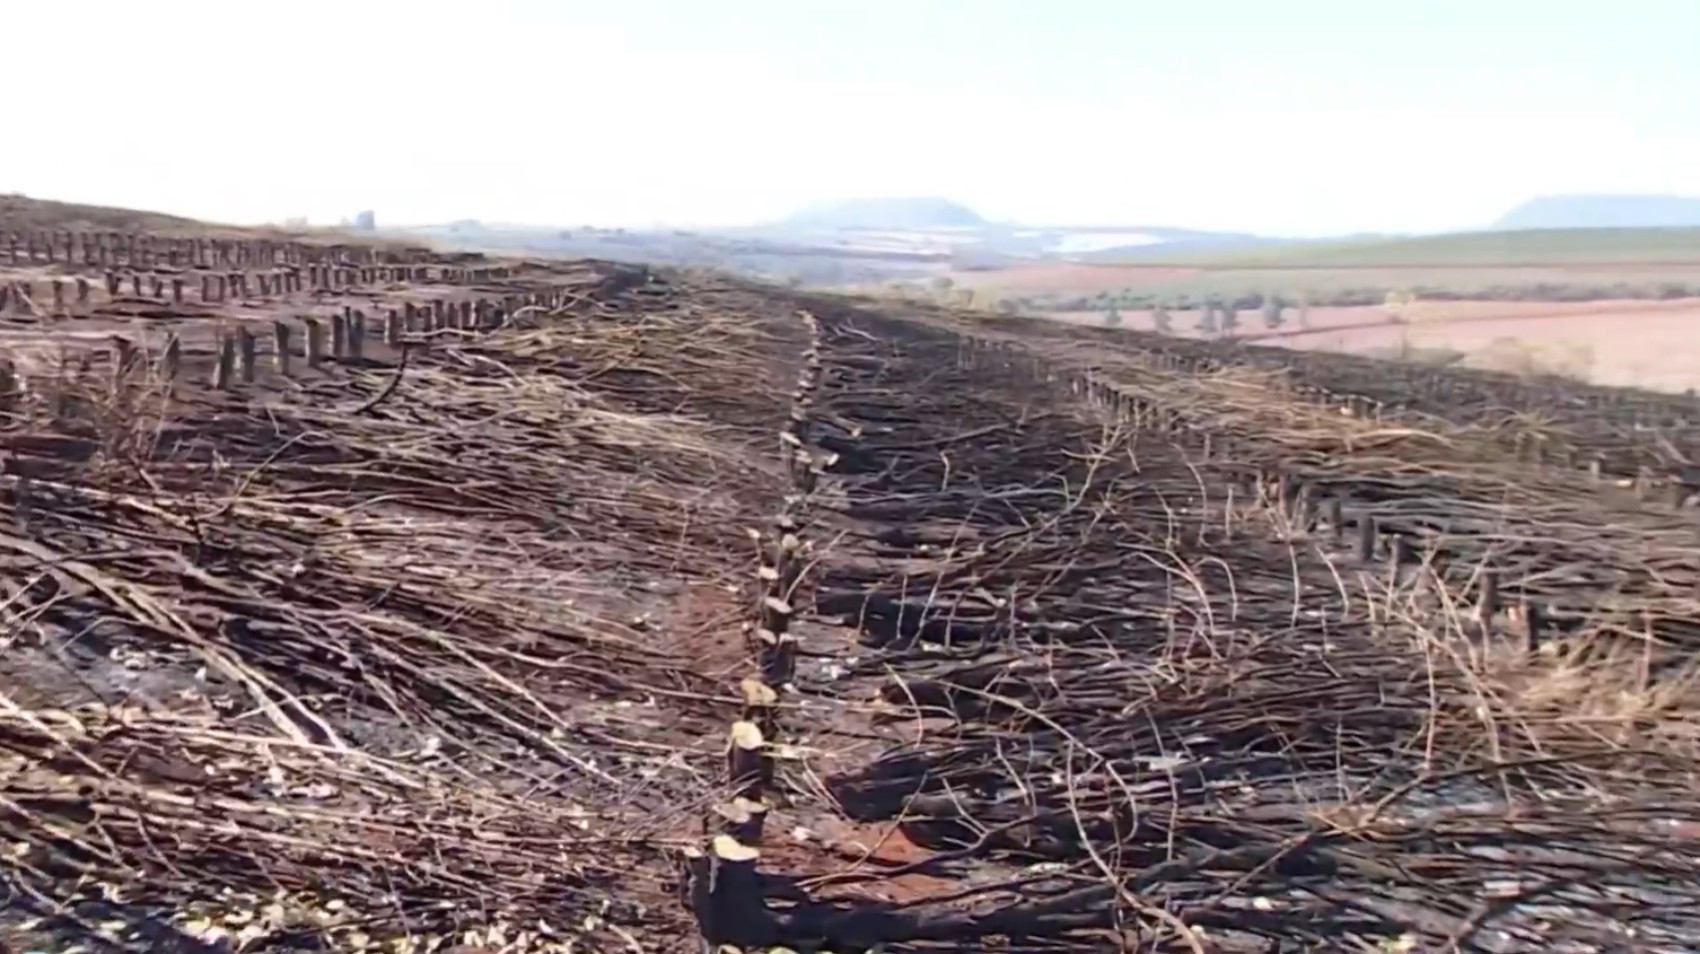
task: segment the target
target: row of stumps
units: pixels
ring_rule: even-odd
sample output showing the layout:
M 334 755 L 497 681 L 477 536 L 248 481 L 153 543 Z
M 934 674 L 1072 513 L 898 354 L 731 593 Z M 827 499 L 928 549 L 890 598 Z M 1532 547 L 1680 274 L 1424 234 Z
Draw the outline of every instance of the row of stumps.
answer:
M 429 260 L 429 250 L 300 242 L 291 240 L 179 238 L 140 233 L 54 230 L 48 231 L 0 232 L 0 253 L 8 264 L 49 264 L 97 266 L 126 265 L 132 268 L 174 267 L 215 268 L 220 266 L 295 265 L 325 262 L 343 265 L 391 264 Z
M 1046 359 L 1007 340 L 990 340 L 964 334 L 959 340 L 957 366 L 967 369 L 998 370 L 1025 380 L 1048 383 L 1065 389 L 1072 396 L 1109 413 L 1123 423 L 1145 430 L 1173 431 L 1186 426 L 1186 419 L 1176 408 L 1142 398 L 1122 390 L 1091 371 L 1060 370 Z M 1187 370 L 1177 360 L 1170 370 Z M 1174 355 L 1156 355 L 1161 358 L 1174 359 Z
M 1238 488 L 1230 486 L 1227 506 L 1231 511 L 1236 493 L 1254 503 L 1267 503 L 1283 514 L 1289 525 L 1309 533 L 1325 527 L 1335 544 L 1345 546 L 1350 533 L 1351 556 L 1361 568 L 1384 564 L 1389 588 L 1407 584 L 1423 566 L 1437 571 L 1439 554 L 1427 552 L 1419 539 L 1381 524 L 1373 510 L 1350 507 L 1349 497 L 1325 494 L 1296 474 L 1248 474 Z M 1060 380 L 1071 395 L 1134 430 L 1191 434 L 1201 442 L 1203 460 L 1212 457 L 1212 439 L 1209 430 L 1192 426 L 1181 411 L 1125 389 L 1093 371 L 1058 373 L 1043 359 L 1023 351 L 1008 341 L 990 341 L 966 336 L 958 359 L 962 367 L 993 368 L 1038 379 Z M 1509 604 L 1501 590 L 1503 571 L 1486 560 L 1474 569 L 1472 581 L 1475 592 L 1470 623 L 1483 639 L 1501 633 L 1508 617 L 1519 621 L 1524 650 L 1534 655 L 1554 636 L 1558 621 L 1552 607 L 1526 596 Z M 1153 365 L 1168 370 L 1210 370 L 1205 364 L 1188 362 L 1173 355 L 1153 355 Z
M 1385 583 L 1390 590 L 1412 582 L 1414 574 L 1426 566 L 1438 575 L 1440 554 L 1427 552 L 1418 537 L 1383 526 L 1372 509 L 1349 509 L 1350 499 L 1338 494 L 1327 494 L 1298 474 L 1261 472 L 1245 474 L 1237 486 L 1228 488 L 1227 507 L 1231 512 L 1236 490 L 1254 504 L 1267 505 L 1282 515 L 1288 526 L 1308 534 L 1324 528 L 1336 546 L 1346 546 L 1350 533 L 1351 557 L 1360 568 L 1371 569 L 1380 561 L 1385 565 Z M 1130 392 L 1089 370 L 1070 379 L 1071 392 L 1102 412 L 1136 429 L 1194 434 L 1202 444 L 1202 459 L 1209 460 L 1213 452 L 1210 431 L 1188 426 L 1182 414 Z M 1534 655 L 1551 635 L 1555 616 L 1545 604 L 1525 597 L 1514 606 L 1507 606 L 1500 589 L 1502 572 L 1488 560 L 1476 567 L 1471 577 L 1476 591 L 1471 622 L 1477 635 L 1488 638 L 1500 631 L 1502 613 L 1521 618 L 1524 650 Z
M 104 272 L 104 285 L 109 299 L 128 298 L 180 305 L 186 303 L 190 277 L 198 278 L 200 303 L 207 304 L 247 298 L 255 294 L 262 298 L 311 290 L 329 291 L 396 282 L 429 282 L 431 269 L 424 266 L 378 266 L 352 267 L 310 264 L 303 269 L 185 275 Z M 30 313 L 47 307 L 57 314 L 73 303 L 87 306 L 91 297 L 91 282 L 87 277 L 77 276 L 67 279 L 51 278 L 36 282 L 21 278 L 0 284 L 0 312 Z M 474 284 L 483 280 L 509 278 L 515 270 L 505 267 L 470 270 L 441 267 L 438 281 L 445 284 Z
M 1564 442 L 1556 436 L 1546 432 L 1517 429 L 1501 442 L 1519 463 L 1564 471 L 1585 471 L 1596 485 L 1612 484 L 1633 491 L 1640 499 L 1652 502 L 1666 501 L 1678 508 L 1697 505 L 1697 488 L 1680 474 L 1672 472 L 1661 473 L 1642 465 L 1633 475 L 1613 478 L 1606 474 L 1607 461 L 1600 455 Z M 1338 411 L 1345 416 L 1380 421 L 1406 409 L 1403 405 L 1389 407 L 1381 401 L 1359 394 L 1333 391 L 1319 386 L 1305 385 L 1294 390 L 1312 403 Z M 1613 407 L 1621 407 L 1624 399 L 1613 391 L 1608 398 L 1594 398 L 1594 406 L 1602 413 Z M 1456 399 L 1463 399 L 1457 381 L 1448 381 L 1446 394 Z
M 782 698 L 793 694 L 798 640 L 793 624 L 799 585 L 810 557 L 805 537 L 810 499 L 823 469 L 832 465 L 832 456 L 819 457 L 808 450 L 809 421 L 821 379 L 820 324 L 812 314 L 798 313 L 811 334 L 787 422 L 778 433 L 789 486 L 769 531 L 750 530 L 761 553 L 757 574 L 760 596 L 753 623 L 747 624 L 756 670 L 740 683 L 742 711 L 730 727 L 726 752 L 727 793 L 704 823 L 705 847 L 686 849 L 686 899 L 697 921 L 705 952 L 732 954 L 779 944 L 785 933 L 767 904 L 758 867 L 766 817 L 783 796 L 775 781 L 779 767 L 798 758 L 795 748 L 783 742 Z
M 1290 526 L 1307 534 L 1323 531 L 1337 548 L 1349 548 L 1349 559 L 1365 571 L 1382 564 L 1385 584 L 1389 591 L 1414 583 L 1439 585 L 1445 556 L 1425 547 L 1421 538 L 1386 527 L 1370 509 L 1348 510 L 1348 499 L 1340 495 L 1326 495 L 1294 474 L 1277 475 L 1259 474 L 1247 476 L 1245 490 L 1252 499 L 1262 499 L 1283 516 Z M 1490 558 L 1475 565 L 1462 597 L 1474 589 L 1473 602 L 1465 632 L 1486 639 L 1500 635 L 1509 617 L 1521 621 L 1523 649 L 1532 656 L 1539 653 L 1544 643 L 1556 635 L 1554 612 L 1544 603 L 1524 596 L 1509 605 L 1500 588 L 1503 572 Z M 1463 599 L 1449 599 L 1450 604 L 1472 605 Z M 1426 569 L 1431 578 L 1416 576 Z
M 507 326 L 519 314 L 556 309 L 566 298 L 559 292 L 508 295 L 450 302 L 437 299 L 425 304 L 410 303 L 386 310 L 380 322 L 359 309 L 345 306 L 340 314 L 271 322 L 269 356 L 275 375 L 292 378 L 297 372 L 297 350 L 308 370 L 318 370 L 328 362 L 363 362 L 367 344 L 381 332 L 383 343 L 393 349 L 409 346 L 427 347 L 434 336 L 488 332 Z M 129 336 L 113 335 L 108 340 L 108 356 L 114 387 L 122 387 L 144 368 L 151 379 L 169 385 L 183 379 L 185 346 L 179 335 L 171 332 L 157 352 L 151 353 Z M 210 385 L 220 391 L 256 382 L 262 363 L 260 337 L 244 322 L 217 331 Z M 94 353 L 85 353 L 78 368 L 61 367 L 42 380 L 26 380 L 10 359 L 0 354 L 0 425 L 22 414 L 25 399 L 33 391 L 62 395 L 69 378 L 83 378 L 93 366 Z
M 1515 430 L 1503 444 L 1519 462 L 1564 471 L 1586 471 L 1594 483 L 1603 486 L 1608 484 L 1633 491 L 1640 499 L 1650 502 L 1668 502 L 1676 508 L 1700 506 L 1700 487 L 1690 475 L 1641 467 L 1635 474 L 1607 475 L 1605 459 L 1598 454 L 1563 442 L 1553 435 L 1537 431 Z M 1379 421 L 1393 419 L 1409 409 L 1403 404 L 1390 405 L 1374 397 L 1303 383 L 1289 383 L 1291 393 L 1309 402 L 1354 419 Z M 1229 366 L 1211 355 L 1167 351 L 1137 352 L 1138 362 L 1147 369 L 1173 373 L 1207 374 Z M 1619 391 L 1609 391 L 1593 399 L 1597 408 L 1623 407 L 1625 399 Z M 1092 390 L 1092 372 L 1088 372 L 1074 383 L 1075 394 L 1085 394 Z M 1454 397 L 1458 394 L 1459 382 L 1443 378 Z M 975 347 L 981 350 L 998 348 L 998 344 L 982 343 Z M 1100 394 L 1101 398 L 1113 401 L 1113 396 Z
M 21 278 L 0 285 L 0 311 L 32 312 L 47 306 L 54 313 L 62 312 L 71 304 L 86 305 L 90 302 L 92 285 L 87 277 L 76 276 L 70 279 L 52 278 L 37 283 Z M 251 277 L 246 273 L 199 274 L 200 301 L 207 304 L 247 297 L 256 286 L 260 297 L 291 293 L 302 290 L 302 274 L 294 271 L 258 272 Z M 186 301 L 189 278 L 183 276 L 107 271 L 103 277 L 108 298 L 115 301 L 127 295 L 130 299 L 183 305 Z

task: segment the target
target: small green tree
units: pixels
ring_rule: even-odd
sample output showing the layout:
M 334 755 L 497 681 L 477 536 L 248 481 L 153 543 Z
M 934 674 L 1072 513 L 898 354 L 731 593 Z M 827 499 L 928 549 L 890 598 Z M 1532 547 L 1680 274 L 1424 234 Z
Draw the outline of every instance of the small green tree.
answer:
M 1153 326 L 1156 331 L 1163 334 L 1170 334 L 1172 330 L 1172 318 L 1166 306 L 1159 304 L 1153 309 L 1152 316 Z
M 1411 291 L 1404 289 L 1394 289 L 1387 292 L 1384 301 L 1384 308 L 1391 323 L 1406 323 L 1409 318 L 1409 310 L 1416 299 Z
M 1123 318 L 1120 312 L 1116 306 L 1112 304 L 1105 312 L 1104 322 L 1106 327 L 1111 328 L 1120 328 L 1123 323 Z
M 1230 336 L 1237 331 L 1239 319 L 1237 309 L 1231 304 L 1227 304 L 1221 307 L 1220 325 L 1223 334 Z
M 1265 297 L 1261 311 L 1264 324 L 1272 331 L 1278 329 L 1284 322 L 1283 305 L 1278 297 L 1272 295 Z
M 1200 333 L 1210 336 L 1215 336 L 1219 331 L 1216 316 L 1216 309 L 1213 303 L 1206 301 L 1200 305 L 1200 316 L 1197 323 L 1197 328 Z

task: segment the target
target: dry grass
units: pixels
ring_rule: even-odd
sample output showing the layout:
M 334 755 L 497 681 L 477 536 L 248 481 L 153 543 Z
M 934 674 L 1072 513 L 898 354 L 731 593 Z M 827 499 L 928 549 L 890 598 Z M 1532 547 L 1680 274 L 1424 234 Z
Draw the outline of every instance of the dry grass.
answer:
M 1585 344 L 1570 342 L 1544 342 L 1506 337 L 1491 342 L 1488 346 L 1470 353 L 1464 360 L 1469 366 L 1526 377 L 1557 376 L 1583 382 L 1588 380 L 1595 364 L 1593 348 Z

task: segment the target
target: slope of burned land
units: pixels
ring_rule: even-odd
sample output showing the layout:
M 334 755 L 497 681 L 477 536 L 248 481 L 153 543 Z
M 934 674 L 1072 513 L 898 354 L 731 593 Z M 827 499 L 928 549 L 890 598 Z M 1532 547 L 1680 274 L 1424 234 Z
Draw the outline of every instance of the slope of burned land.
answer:
M 155 235 L 173 233 L 205 237 L 216 232 L 239 237 L 245 230 L 235 228 L 221 229 L 190 219 L 159 213 L 38 199 L 20 195 L 0 195 L 0 221 L 6 229 L 26 240 L 30 237 L 43 237 L 54 230 L 99 231 L 130 234 L 144 232 Z
M 780 485 L 767 451 L 783 406 L 769 392 L 798 359 L 789 321 L 770 329 L 759 298 L 706 288 L 695 301 L 630 271 L 586 266 L 460 267 L 400 249 L 368 261 L 338 249 L 253 242 L 206 245 L 144 240 L 90 252 L 106 266 L 44 262 L 46 242 L 13 269 L 6 331 L 6 529 L 0 533 L 6 648 L 0 659 L 0 740 L 10 887 L 7 908 L 62 930 L 102 928 L 150 951 L 186 927 L 276 945 L 410 937 L 419 942 L 495 929 L 565 940 L 591 916 L 662 931 L 681 916 L 660 888 L 672 869 L 663 847 L 711 784 L 700 777 L 718 724 L 707 656 L 738 635 L 750 545 L 741 532 Z M 45 292 L 44 270 L 94 279 L 86 301 Z M 182 302 L 169 286 L 187 276 Z
M 1677 951 L 1700 941 L 1700 837 L 1693 669 L 1700 519 L 1687 504 L 1695 408 L 1681 399 L 1284 352 L 859 303 L 602 264 L 452 259 L 419 249 L 70 234 L 0 245 L 6 348 L 0 680 L 1 939 L 71 938 L 109 950 L 686 950 L 696 937 L 746 950 L 1283 950 Z

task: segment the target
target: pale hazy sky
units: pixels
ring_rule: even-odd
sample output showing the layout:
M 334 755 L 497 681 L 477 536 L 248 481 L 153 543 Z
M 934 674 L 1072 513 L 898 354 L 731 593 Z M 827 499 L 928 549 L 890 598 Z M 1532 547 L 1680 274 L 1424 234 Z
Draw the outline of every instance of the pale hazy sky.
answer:
M 1166 224 L 1293 234 L 1471 227 L 1538 193 L 1609 191 L 1700 193 L 1700 0 L 479 0 L 475 2 L 92 0 L 0 0 L 0 69 L 9 84 L 0 132 L 0 191 L 149 208 L 242 223 L 305 215 L 321 223 L 373 207 L 382 224 L 467 218 L 545 224 L 735 224 L 776 218 L 814 200 L 849 196 L 944 195 L 997 219 L 1059 224 Z

